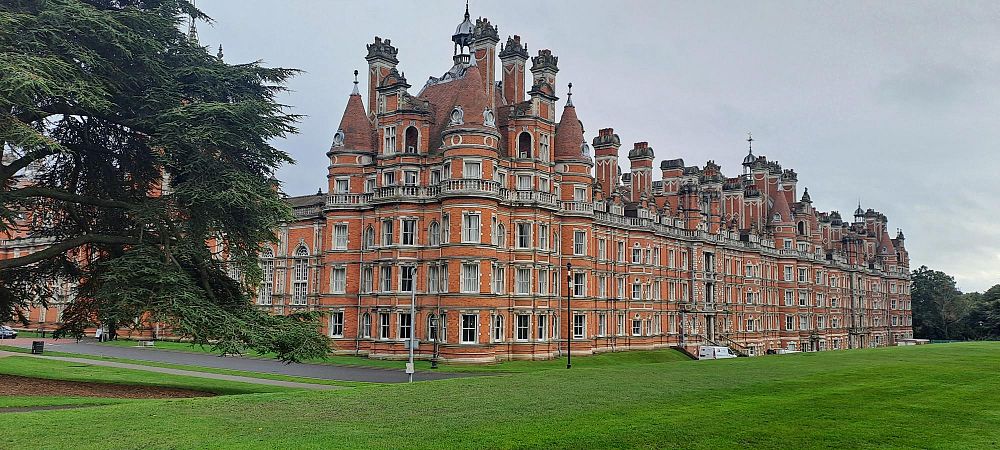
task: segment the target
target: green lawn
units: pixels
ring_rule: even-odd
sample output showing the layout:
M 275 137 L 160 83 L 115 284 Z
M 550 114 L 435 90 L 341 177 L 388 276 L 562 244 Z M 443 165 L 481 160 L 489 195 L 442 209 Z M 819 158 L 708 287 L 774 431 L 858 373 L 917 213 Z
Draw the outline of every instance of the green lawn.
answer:
M 302 391 L 170 401 L 141 401 L 73 410 L 8 414 L 0 422 L 0 447 L 85 448 L 264 448 L 333 447 L 373 448 L 522 447 L 599 448 L 618 447 L 753 448 L 871 448 L 904 447 L 995 448 L 1000 446 L 1000 343 L 965 343 L 869 350 L 855 350 L 714 361 L 650 362 L 627 353 L 604 356 L 589 368 L 581 357 L 574 368 L 396 385 L 376 385 L 326 392 Z
M 67 405 L 100 405 L 124 402 L 131 400 L 110 398 L 74 397 L 44 396 L 0 396 L 0 413 L 3 413 L 3 408 L 17 407 L 31 407 L 44 406 Z
M 52 351 L 44 351 L 45 356 L 57 356 L 110 361 L 156 367 L 168 368 L 208 373 L 240 376 L 282 381 L 352 387 L 368 384 L 363 382 L 331 380 L 267 373 L 215 368 L 209 367 L 165 363 L 141 360 L 71 353 Z M 0 350 L 29 354 L 30 350 L 18 347 L 0 345 Z
M 268 392 L 283 392 L 291 390 L 285 387 L 262 385 L 204 378 L 180 376 L 175 375 L 74 363 L 22 356 L 0 357 L 0 374 L 14 375 L 61 380 L 81 381 L 171 387 L 203 391 L 224 395 L 229 395 Z M 9 399 L 12 397 L 0 397 L 0 399 Z

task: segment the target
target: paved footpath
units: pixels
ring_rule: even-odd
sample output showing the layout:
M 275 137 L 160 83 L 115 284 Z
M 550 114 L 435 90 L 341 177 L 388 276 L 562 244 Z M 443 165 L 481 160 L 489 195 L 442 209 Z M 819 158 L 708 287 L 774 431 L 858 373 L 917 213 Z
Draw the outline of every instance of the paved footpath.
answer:
M 408 378 L 403 370 L 404 362 L 399 362 L 400 370 L 353 366 L 296 363 L 288 364 L 276 360 L 247 357 L 223 357 L 211 354 L 133 347 L 120 347 L 86 342 L 76 343 L 72 340 L 46 341 L 45 350 L 96 356 L 101 356 L 184 365 L 276 374 L 328 380 L 388 383 L 406 382 Z M 433 380 L 469 376 L 473 374 L 463 374 L 419 371 L 413 375 L 415 381 Z M 18 339 L 1 343 L 29 348 L 31 339 Z M 95 360 L 84 360 L 90 364 Z
M 14 355 L 82 364 L 144 371 L 176 375 L 257 384 L 295 388 L 318 390 L 342 389 L 345 387 L 321 384 L 296 382 L 252 377 L 203 372 L 125 363 L 83 358 L 36 355 L 5 352 L 7 355 L 0 354 L 0 357 Z

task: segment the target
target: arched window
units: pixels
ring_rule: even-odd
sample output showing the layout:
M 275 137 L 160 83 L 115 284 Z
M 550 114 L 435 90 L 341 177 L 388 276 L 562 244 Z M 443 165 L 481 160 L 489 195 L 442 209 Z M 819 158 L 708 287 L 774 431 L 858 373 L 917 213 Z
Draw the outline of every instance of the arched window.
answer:
M 375 240 L 374 232 L 374 228 L 370 225 L 365 229 L 364 240 L 364 249 L 370 249 L 374 247 L 374 238 Z
M 295 259 L 293 263 L 293 281 L 291 305 L 305 305 L 307 291 L 309 270 L 308 265 L 308 261 L 309 251 L 303 244 L 295 250 Z
M 274 252 L 269 248 L 265 248 L 261 253 L 259 262 L 262 273 L 262 281 L 258 291 L 258 296 L 257 303 L 260 305 L 272 305 L 274 274 Z
M 440 224 L 436 221 L 432 221 L 429 227 L 428 233 L 429 245 L 432 246 L 439 246 L 441 241 L 440 236 Z
M 506 248 L 506 231 L 505 227 L 503 223 L 499 223 L 496 230 L 497 234 L 496 241 L 498 247 L 502 248 Z
M 438 340 L 438 334 L 439 328 L 438 323 L 438 319 L 436 315 L 432 313 L 428 315 L 427 320 L 428 333 L 427 335 L 429 340 L 434 341 Z
M 405 137 L 404 135 L 405 142 L 404 153 L 414 154 L 418 153 L 418 140 L 419 136 L 418 132 L 416 128 L 410 125 L 405 131 Z
M 492 338 L 494 342 L 502 342 L 504 339 L 504 317 L 498 314 L 493 317 L 492 330 Z
M 522 132 L 518 137 L 518 158 L 532 158 L 532 138 L 529 132 Z
M 371 318 L 370 314 L 366 312 L 362 316 L 361 324 L 359 332 L 359 337 L 364 338 L 371 338 Z
M 806 230 L 804 221 L 799 221 L 797 225 L 797 230 L 799 235 L 804 235 L 806 234 Z

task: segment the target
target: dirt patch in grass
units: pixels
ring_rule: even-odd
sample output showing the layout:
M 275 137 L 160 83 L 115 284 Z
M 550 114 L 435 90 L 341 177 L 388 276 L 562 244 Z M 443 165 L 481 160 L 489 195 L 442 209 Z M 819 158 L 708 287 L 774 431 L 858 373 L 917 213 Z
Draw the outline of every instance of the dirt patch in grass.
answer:
M 183 398 L 213 396 L 213 393 L 184 389 L 164 387 L 72 381 L 56 380 L 0 374 L 0 396 L 69 396 L 115 398 L 140 399 L 173 398 Z

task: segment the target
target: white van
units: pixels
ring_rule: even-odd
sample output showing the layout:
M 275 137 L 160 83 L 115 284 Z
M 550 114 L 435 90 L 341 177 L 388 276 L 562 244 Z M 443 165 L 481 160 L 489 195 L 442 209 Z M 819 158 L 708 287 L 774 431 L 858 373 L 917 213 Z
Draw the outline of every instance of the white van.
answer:
M 722 359 L 735 358 L 738 356 L 731 352 L 730 348 L 723 346 L 699 346 L 698 360 L 713 359 Z

